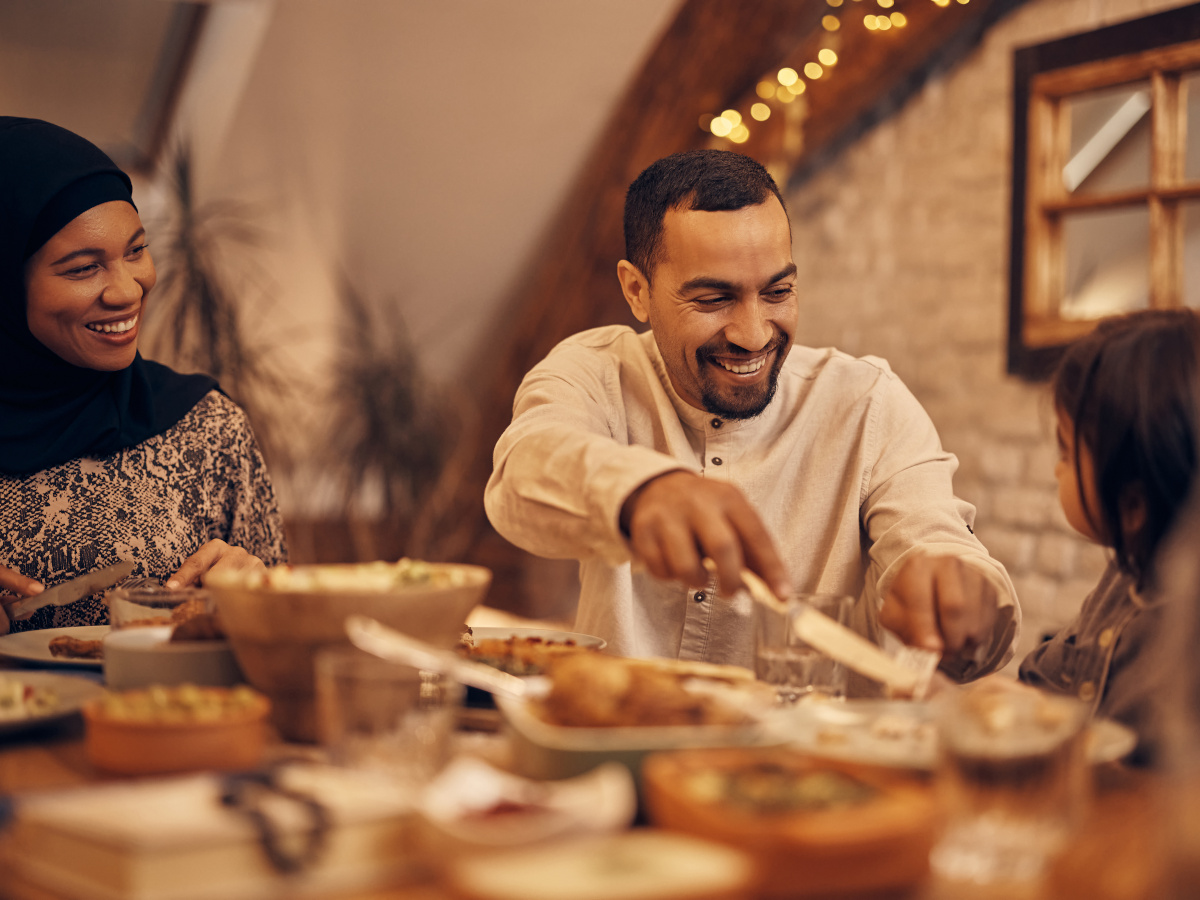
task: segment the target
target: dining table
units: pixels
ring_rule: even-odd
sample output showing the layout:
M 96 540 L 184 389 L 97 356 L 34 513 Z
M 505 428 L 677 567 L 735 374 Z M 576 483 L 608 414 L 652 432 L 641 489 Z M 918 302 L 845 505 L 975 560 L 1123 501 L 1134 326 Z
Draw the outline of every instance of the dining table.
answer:
M 796 894 L 810 900 L 1012 900 L 1140 900 L 1192 895 L 1173 884 L 1171 848 L 1176 844 L 1172 817 L 1162 812 L 1173 792 L 1163 776 L 1131 769 L 1120 763 L 1106 763 L 1092 768 L 1092 808 L 1073 840 L 1042 880 L 1017 887 L 948 886 L 930 882 L 887 893 L 822 895 Z M 0 822 L 7 813 L 13 798 L 49 791 L 106 784 L 126 778 L 97 770 L 86 757 L 83 720 L 76 714 L 36 730 L 0 736 Z M 507 733 L 492 712 L 467 711 L 462 718 L 464 752 L 483 754 L 491 763 L 502 763 L 510 749 Z M 434 871 L 425 872 L 420 878 L 387 888 L 330 895 L 331 900 L 459 900 Z M 13 864 L 11 842 L 0 824 L 0 897 L 15 900 L 64 900 L 21 878 Z M 273 740 L 267 754 L 280 756 L 320 752 Z M 911 772 L 910 777 L 928 786 L 933 776 L 929 772 Z M 0 670 L 20 670 L 20 663 L 0 658 Z M 643 812 L 632 827 L 649 828 Z

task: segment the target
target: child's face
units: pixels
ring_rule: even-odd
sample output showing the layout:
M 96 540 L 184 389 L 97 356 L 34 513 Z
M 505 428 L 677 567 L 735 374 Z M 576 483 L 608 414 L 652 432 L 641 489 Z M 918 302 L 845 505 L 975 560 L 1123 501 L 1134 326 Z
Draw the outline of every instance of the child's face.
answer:
M 1087 509 L 1095 516 L 1100 516 L 1100 508 L 1097 496 L 1092 458 L 1086 444 L 1080 445 L 1078 471 L 1076 467 L 1075 443 L 1076 439 L 1074 423 L 1060 408 L 1057 413 L 1057 430 L 1058 458 L 1055 468 L 1055 475 L 1058 483 L 1060 503 L 1069 524 L 1082 535 L 1098 543 L 1103 542 L 1085 512 L 1084 500 L 1086 496 Z

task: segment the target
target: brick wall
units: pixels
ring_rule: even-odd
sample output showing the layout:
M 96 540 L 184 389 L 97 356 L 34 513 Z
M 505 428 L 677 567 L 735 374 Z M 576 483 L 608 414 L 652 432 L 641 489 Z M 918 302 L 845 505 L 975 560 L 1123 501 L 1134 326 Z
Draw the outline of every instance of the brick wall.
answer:
M 1105 566 L 1104 550 L 1079 538 L 1066 523 L 1056 498 L 1053 417 L 1046 389 L 1004 375 L 1008 290 L 1012 50 L 1183 5 L 1177 0 L 1032 0 L 996 25 L 967 60 L 932 82 L 900 110 L 789 195 L 803 299 L 800 342 L 885 357 L 930 412 L 946 447 L 959 456 L 958 494 L 977 506 L 977 535 L 1011 573 L 1026 617 L 1018 660 L 1045 633 L 1069 621 Z

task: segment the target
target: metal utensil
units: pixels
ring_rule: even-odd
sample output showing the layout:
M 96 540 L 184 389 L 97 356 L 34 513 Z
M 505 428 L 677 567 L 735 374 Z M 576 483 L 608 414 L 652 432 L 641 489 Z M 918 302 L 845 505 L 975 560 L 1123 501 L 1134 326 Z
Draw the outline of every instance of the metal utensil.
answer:
M 894 692 L 919 700 L 925 696 L 939 659 L 938 653 L 918 648 L 906 647 L 894 658 L 862 636 L 805 603 L 797 612 L 792 623 L 794 631 L 801 640 L 833 659 L 861 674 L 881 682 Z M 788 613 L 788 608 L 759 576 L 745 568 L 740 575 L 753 600 L 777 613 Z
M 367 616 L 354 614 L 346 618 L 345 629 L 351 642 L 361 650 L 383 659 L 445 674 L 464 684 L 494 693 L 498 693 L 518 698 L 526 696 L 528 689 L 527 683 L 522 679 L 484 664 L 464 659 L 452 651 L 440 649 L 420 640 L 395 630 Z
M 9 607 L 7 612 L 10 619 L 18 620 L 27 618 L 39 609 L 52 605 L 60 606 L 69 604 L 114 585 L 132 573 L 134 565 L 132 561 L 124 560 L 109 566 L 89 572 L 63 583 L 47 589 L 41 593 L 16 602 Z

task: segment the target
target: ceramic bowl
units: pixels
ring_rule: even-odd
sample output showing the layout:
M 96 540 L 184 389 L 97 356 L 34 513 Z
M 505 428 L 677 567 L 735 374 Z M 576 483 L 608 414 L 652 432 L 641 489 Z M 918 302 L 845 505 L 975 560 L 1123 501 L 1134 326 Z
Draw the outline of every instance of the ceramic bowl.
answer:
M 274 724 L 285 739 L 313 743 L 318 737 L 314 698 L 314 654 L 323 647 L 348 643 L 343 622 L 351 613 L 367 616 L 438 647 L 450 648 L 458 643 L 468 614 L 483 599 L 491 580 L 491 571 L 480 566 L 430 563 L 428 581 L 399 584 L 387 571 L 397 564 L 375 563 L 286 567 L 268 571 L 265 577 L 249 578 L 239 573 L 207 582 L 217 610 L 217 615 L 246 681 L 271 699 Z
M 111 689 L 120 690 L 156 685 L 176 685 L 188 683 L 205 686 L 234 686 L 242 681 L 241 673 L 229 643 L 224 640 L 170 642 L 173 625 L 117 629 L 105 636 L 103 665 L 106 685 Z
M 186 686 L 120 692 L 88 702 L 82 709 L 85 722 L 85 748 L 89 760 L 96 768 L 117 774 L 146 775 L 211 770 L 241 770 L 255 768 L 263 758 L 268 730 L 267 721 L 270 705 L 265 697 L 244 687 L 236 689 Z M 113 713 L 112 698 L 139 703 L 152 694 L 169 698 L 170 704 L 158 704 L 169 711 L 123 716 Z M 221 713 L 209 717 L 179 709 L 178 698 L 183 694 L 197 697 L 211 709 L 220 704 Z

